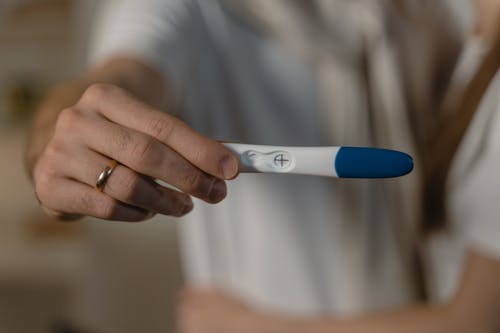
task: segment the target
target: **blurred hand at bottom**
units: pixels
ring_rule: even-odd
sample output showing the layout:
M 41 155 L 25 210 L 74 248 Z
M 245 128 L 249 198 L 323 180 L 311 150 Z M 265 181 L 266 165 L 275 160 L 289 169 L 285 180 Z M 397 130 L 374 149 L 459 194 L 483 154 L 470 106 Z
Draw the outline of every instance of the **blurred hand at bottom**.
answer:
M 177 333 L 254 333 L 266 331 L 261 328 L 267 320 L 263 315 L 253 310 L 248 306 L 239 300 L 222 292 L 208 289 L 194 289 L 188 288 L 180 292 L 178 301 L 177 314 L 177 323 L 178 329 Z

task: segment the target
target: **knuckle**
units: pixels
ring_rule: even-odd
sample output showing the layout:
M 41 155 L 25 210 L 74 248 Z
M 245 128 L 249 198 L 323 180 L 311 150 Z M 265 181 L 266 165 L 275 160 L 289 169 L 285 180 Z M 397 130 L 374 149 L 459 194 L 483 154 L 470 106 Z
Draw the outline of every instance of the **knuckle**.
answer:
M 104 219 L 113 219 L 113 218 L 116 214 L 118 207 L 117 202 L 110 198 L 108 200 L 104 199 L 97 202 L 94 200 L 89 200 L 92 206 L 88 208 L 91 210 L 89 211 L 93 211 L 93 210 L 97 211 L 98 216 Z
M 62 159 L 61 156 L 65 154 L 64 143 L 62 140 L 58 140 L 55 136 L 49 142 L 45 148 L 42 157 L 44 162 L 43 166 L 50 170 L 54 171 L 59 167 L 55 162 Z
M 47 145 L 43 153 L 45 159 L 51 161 L 57 158 L 62 152 L 63 148 L 62 143 L 57 140 L 54 137 Z
M 56 177 L 56 170 L 45 160 L 41 160 L 38 164 L 34 171 L 34 186 L 36 195 L 40 202 L 46 205 L 51 197 L 51 193 L 54 189 L 53 188 L 53 184 Z
M 88 194 L 82 194 L 81 199 L 80 197 L 81 204 L 81 208 L 84 212 L 89 213 L 94 211 L 96 206 L 95 200 Z
M 37 175 L 37 176 L 34 181 L 35 191 L 37 197 L 39 201 L 45 205 L 49 204 L 48 203 L 48 199 L 50 199 L 50 193 L 52 190 L 52 183 L 53 179 L 49 174 L 42 172 Z
M 64 109 L 60 112 L 57 118 L 56 123 L 56 133 L 62 132 L 66 133 L 67 132 L 73 132 L 76 128 L 76 126 L 80 123 L 81 119 L 81 112 L 77 109 L 73 107 Z
M 149 124 L 147 129 L 150 134 L 154 137 L 163 142 L 167 142 L 171 136 L 175 127 L 175 122 L 164 115 L 163 117 L 157 117 L 151 120 Z
M 49 142 L 42 153 L 42 157 L 45 163 L 45 167 L 47 170 L 47 172 L 55 173 L 59 173 L 63 171 L 65 166 L 68 162 L 71 157 L 71 151 L 74 151 L 75 147 L 72 142 L 68 142 L 68 139 L 55 135 Z
M 205 176 L 200 172 L 195 170 L 191 170 L 186 173 L 183 178 L 183 184 L 187 191 L 193 193 L 198 193 L 203 192 L 204 185 L 205 181 Z
M 128 131 L 122 129 L 118 131 L 114 137 L 114 140 L 117 148 L 121 150 L 122 151 L 124 151 L 132 145 L 133 139 L 131 135 Z
M 140 140 L 134 144 L 131 153 L 131 157 L 135 166 L 139 168 L 144 167 L 142 166 L 154 167 L 158 166 L 161 162 L 161 154 L 155 153 L 156 149 L 156 142 L 154 138 L 150 137 L 143 140 Z
M 94 83 L 89 86 L 85 91 L 82 96 L 81 100 L 91 102 L 99 100 L 108 96 L 111 94 L 116 93 L 119 89 L 121 89 L 116 86 L 110 84 L 100 83 Z

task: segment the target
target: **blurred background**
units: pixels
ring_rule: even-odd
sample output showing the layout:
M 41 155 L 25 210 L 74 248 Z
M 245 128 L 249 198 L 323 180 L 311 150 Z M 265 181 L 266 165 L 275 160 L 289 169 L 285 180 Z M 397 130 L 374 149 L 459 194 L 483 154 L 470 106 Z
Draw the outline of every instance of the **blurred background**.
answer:
M 0 332 L 17 333 L 90 332 L 97 328 L 102 332 L 170 332 L 172 327 L 172 307 L 176 289 L 181 282 L 175 234 L 175 222 L 167 219 L 138 225 L 120 225 L 90 220 L 74 223 L 59 223 L 45 216 L 38 207 L 22 163 L 23 147 L 34 107 L 48 87 L 52 84 L 68 78 L 81 70 L 85 63 L 87 37 L 91 26 L 91 19 L 99 0 L 0 0 L 0 150 L 1 154 L 0 165 Z M 112 304 L 121 304 L 118 311 Z
M 142 224 L 119 224 L 88 219 L 82 222 L 68 223 L 57 222 L 44 215 L 39 208 L 23 166 L 23 147 L 34 108 L 48 87 L 81 71 L 85 65 L 86 47 L 93 16 L 102 0 L 0 0 L 0 266 L 0 332 L 17 333 L 36 333 L 91 332 L 104 333 L 171 332 L 173 327 L 173 306 L 176 291 L 182 283 L 175 232 L 176 221 L 163 218 Z M 457 13 L 466 21 L 469 14 L 463 5 L 456 5 Z M 465 0 L 448 0 L 457 4 L 465 3 Z

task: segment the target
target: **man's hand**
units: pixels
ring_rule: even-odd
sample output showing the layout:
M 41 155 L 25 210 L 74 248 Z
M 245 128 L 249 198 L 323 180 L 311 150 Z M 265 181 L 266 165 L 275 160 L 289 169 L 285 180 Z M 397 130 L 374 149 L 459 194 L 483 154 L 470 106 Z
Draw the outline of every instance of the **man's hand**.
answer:
M 255 325 L 257 325 L 259 320 L 258 315 L 242 302 L 223 293 L 211 290 L 201 290 L 187 289 L 180 292 L 177 314 L 178 333 L 255 333 L 260 332 Z
M 234 178 L 238 172 L 238 160 L 232 153 L 216 141 L 204 137 L 178 119 L 147 104 L 117 86 L 106 84 L 94 84 L 87 88 L 77 103 L 58 114 L 52 136 L 37 160 L 32 175 L 37 196 L 43 206 L 48 210 L 64 216 L 77 215 L 87 215 L 110 220 L 137 221 L 145 220 L 157 213 L 181 217 L 192 209 L 191 195 L 211 203 L 217 203 L 226 196 L 225 180 Z M 109 163 L 112 158 L 120 164 L 115 168 L 101 193 L 94 188 L 98 176 Z M 178 191 L 156 184 L 154 178 L 176 187 Z
M 179 333 L 327 333 L 331 332 L 342 333 L 364 333 L 373 332 L 396 333 L 482 333 L 499 332 L 500 324 L 499 316 L 500 300 L 500 261 L 487 257 L 479 250 L 470 250 L 465 265 L 461 284 L 455 296 L 448 303 L 438 304 L 417 304 L 404 308 L 350 316 L 338 317 L 328 314 L 309 317 L 293 317 L 260 312 L 249 307 L 239 300 L 220 291 L 188 289 L 180 294 L 177 314 Z
M 177 319 L 178 333 L 286 333 L 305 332 L 306 322 L 298 319 L 288 318 L 273 315 L 256 311 L 241 301 L 223 292 L 207 289 L 185 289 L 179 293 L 177 312 Z

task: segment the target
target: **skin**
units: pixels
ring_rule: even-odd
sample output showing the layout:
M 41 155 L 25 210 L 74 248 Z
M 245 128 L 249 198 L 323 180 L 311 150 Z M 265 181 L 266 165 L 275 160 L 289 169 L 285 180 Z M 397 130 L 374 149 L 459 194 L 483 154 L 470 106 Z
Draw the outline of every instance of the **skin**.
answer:
M 116 58 L 83 74 L 80 78 L 54 88 L 48 95 L 36 116 L 26 152 L 26 164 L 33 181 L 36 194 L 42 206 L 48 213 L 63 219 L 74 219 L 83 216 L 94 216 L 102 219 L 122 221 L 143 221 L 158 213 L 173 216 L 183 216 L 193 208 L 191 195 L 210 203 L 217 203 L 226 196 L 226 180 L 234 178 L 238 172 L 238 160 L 232 153 L 219 143 L 198 133 L 183 122 L 162 110 L 166 103 L 166 85 L 160 75 L 139 62 L 129 58 Z M 101 193 L 94 188 L 98 176 L 109 163 L 111 158 L 119 162 Z M 157 184 L 153 179 L 158 179 L 175 187 L 178 191 Z
M 192 209 L 191 195 L 212 203 L 220 202 L 226 195 L 225 181 L 238 175 L 238 160 L 227 149 L 214 140 L 204 137 L 170 114 L 161 111 L 168 108 L 168 97 L 164 93 L 168 88 L 161 75 L 134 59 L 120 56 L 92 69 L 73 80 L 55 87 L 47 96 L 36 116 L 26 151 L 26 167 L 32 179 L 38 199 L 47 212 L 62 219 L 72 219 L 87 215 L 110 220 L 131 221 L 142 221 L 156 214 L 179 216 L 186 214 Z M 454 298 L 444 305 L 417 305 L 400 310 L 347 318 L 328 316 L 300 318 L 261 312 L 222 290 L 186 288 L 179 296 L 177 317 L 179 333 L 303 333 L 343 332 L 426 333 L 490 333 L 500 330 L 500 263 L 480 250 L 470 249 L 461 283 Z M 485 18 L 479 20 L 475 32 L 487 40 L 496 15 L 492 15 L 493 7 L 483 7 L 477 12 Z M 109 179 L 102 193 L 93 188 L 98 175 L 108 164 L 111 157 L 120 163 Z M 151 179 L 160 179 L 180 190 L 175 191 L 157 184 Z M 485 0 L 476 2 L 486 6 L 493 3 L 498 9 L 498 1 Z
M 186 289 L 180 294 L 177 314 L 179 333 L 298 333 L 366 333 L 371 332 L 392 333 L 495 333 L 500 329 L 500 321 L 498 317 L 500 310 L 500 262 L 489 259 L 479 252 L 471 251 L 467 260 L 464 274 L 458 292 L 453 300 L 446 304 L 426 305 L 416 305 L 405 309 L 345 318 L 339 318 L 331 316 L 321 316 L 310 318 L 290 317 L 277 314 L 265 313 L 254 309 L 224 292 L 211 289 Z
M 500 261 L 491 257 L 484 250 L 471 248 L 468 252 L 460 285 L 452 299 L 444 304 L 417 304 L 404 309 L 349 317 L 324 316 L 301 318 L 263 312 L 253 308 L 236 298 L 221 290 L 193 288 L 188 288 L 180 294 L 178 310 L 178 333 L 248 333 L 252 332 L 267 333 L 366 333 L 370 332 L 397 333 L 490 333 L 500 332 Z M 500 15 L 500 0 L 475 0 L 477 18 L 472 34 L 489 44 L 494 39 Z
M 500 11 L 500 1 L 496 0 L 474 0 L 474 2 L 477 18 L 473 30 L 473 34 L 484 40 L 486 44 L 490 44 L 494 38 L 495 34 L 496 26 L 498 18 L 498 14 Z

